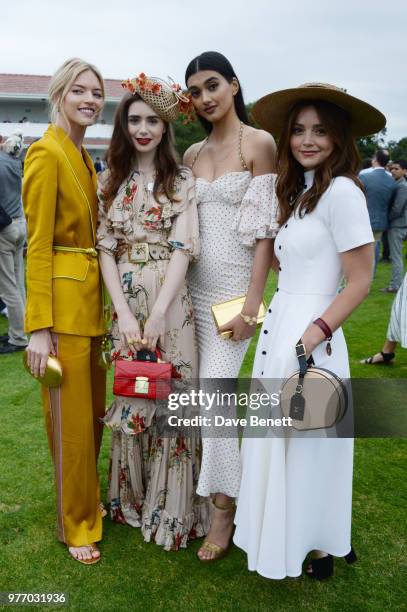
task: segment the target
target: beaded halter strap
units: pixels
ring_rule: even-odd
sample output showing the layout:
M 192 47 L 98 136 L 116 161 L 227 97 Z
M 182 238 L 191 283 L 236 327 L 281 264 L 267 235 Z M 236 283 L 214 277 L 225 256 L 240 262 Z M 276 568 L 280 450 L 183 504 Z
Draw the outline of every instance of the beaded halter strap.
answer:
M 239 139 L 238 148 L 238 152 L 241 165 L 244 171 L 250 171 L 244 159 L 242 152 L 242 140 L 244 127 L 244 123 L 240 121 Z M 193 168 L 202 150 L 207 143 L 209 136 L 207 136 L 199 148 L 193 160 L 191 165 L 191 169 Z

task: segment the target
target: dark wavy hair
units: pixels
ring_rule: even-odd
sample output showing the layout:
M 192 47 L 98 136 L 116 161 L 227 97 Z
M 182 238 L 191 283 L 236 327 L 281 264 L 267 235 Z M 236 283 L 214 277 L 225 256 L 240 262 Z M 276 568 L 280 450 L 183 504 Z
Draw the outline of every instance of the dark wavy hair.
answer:
M 104 187 L 104 195 L 107 206 L 110 206 L 120 186 L 129 175 L 136 162 L 136 152 L 128 130 L 128 111 L 131 104 L 135 101 L 143 99 L 137 94 L 126 93 L 116 109 L 113 133 L 106 157 L 109 173 L 108 179 Z M 166 130 L 157 149 L 155 159 L 156 177 L 152 193 L 157 201 L 160 193 L 164 194 L 168 199 L 173 200 L 174 183 L 179 171 L 179 160 L 174 145 L 174 138 L 171 124 L 166 124 Z
M 359 187 L 363 190 L 362 182 L 357 177 L 360 166 L 360 156 L 353 136 L 350 129 L 350 118 L 346 111 L 334 104 L 326 101 L 316 100 L 301 100 L 290 109 L 286 118 L 279 142 L 277 156 L 277 170 L 278 176 L 276 190 L 280 210 L 279 219 L 280 224 L 284 224 L 296 208 L 301 216 L 314 210 L 320 198 L 328 188 L 332 179 L 339 176 L 344 176 L 349 178 Z M 333 150 L 329 157 L 319 166 L 315 170 L 313 186 L 300 197 L 304 187 L 304 169 L 292 154 L 290 142 L 294 124 L 300 111 L 309 105 L 314 107 L 324 128 L 333 141 Z
M 236 112 L 239 118 L 243 123 L 248 124 L 249 122 L 245 106 L 242 89 L 238 78 L 230 62 L 225 56 L 218 52 L 212 51 L 208 51 L 196 56 L 188 65 L 185 75 L 185 82 L 187 86 L 190 77 L 200 71 L 209 70 L 215 71 L 222 75 L 230 84 L 234 78 L 239 84 L 239 89 L 234 98 L 234 103 Z M 209 134 L 212 130 L 212 123 L 198 115 L 199 120 L 205 130 Z

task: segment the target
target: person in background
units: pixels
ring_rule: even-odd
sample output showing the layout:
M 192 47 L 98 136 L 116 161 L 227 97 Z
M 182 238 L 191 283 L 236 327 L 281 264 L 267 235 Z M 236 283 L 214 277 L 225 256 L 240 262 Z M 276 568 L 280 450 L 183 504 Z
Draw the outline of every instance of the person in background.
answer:
M 375 154 L 372 161 L 372 170 L 369 172 L 361 172 L 359 176 L 364 186 L 366 195 L 369 214 L 372 230 L 376 241 L 375 260 L 375 271 L 380 255 L 380 243 L 383 231 L 387 230 L 390 206 L 396 189 L 396 185 L 394 180 L 385 169 L 389 159 L 388 153 L 382 149 L 378 149 Z
M 386 339 L 384 343 L 381 351 L 360 361 L 360 363 L 368 365 L 389 365 L 393 363 L 395 358 L 395 352 L 398 342 L 402 348 L 407 348 L 407 273 L 405 273 L 403 282 L 398 291 L 394 299 L 392 306 L 390 319 L 386 335 Z
M 99 173 L 105 170 L 105 163 L 99 158 L 101 157 L 96 157 L 95 164 L 94 163 L 96 173 Z
M 402 253 L 403 241 L 407 233 L 407 184 L 405 180 L 407 169 L 407 164 L 405 160 L 393 161 L 391 173 L 396 183 L 396 188 L 393 201 L 389 213 L 389 228 L 387 232 L 388 236 L 389 247 L 392 264 L 392 277 L 389 286 L 381 289 L 382 292 L 389 293 L 397 293 L 402 281 L 404 269 Z
M 23 350 L 27 345 L 27 337 L 24 331 L 25 288 L 23 251 L 26 238 L 26 224 L 23 211 L 21 195 L 22 185 L 22 164 L 19 158 L 23 150 L 23 137 L 21 132 L 15 132 L 1 145 L 0 156 L 0 205 L 11 221 L 0 230 L 0 296 L 7 308 L 9 326 L 7 335 L 0 337 L 0 354 L 6 354 Z

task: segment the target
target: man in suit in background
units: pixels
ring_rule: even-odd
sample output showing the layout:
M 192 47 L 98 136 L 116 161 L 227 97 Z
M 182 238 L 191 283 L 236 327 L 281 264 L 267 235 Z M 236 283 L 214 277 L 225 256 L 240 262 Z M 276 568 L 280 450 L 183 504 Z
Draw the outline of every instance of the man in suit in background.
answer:
M 22 163 L 20 159 L 23 149 L 23 137 L 22 132 L 15 132 L 4 141 L 0 148 L 0 205 L 8 217 L 7 224 L 0 230 L 0 296 L 7 307 L 9 323 L 8 334 L 0 336 L 0 355 L 24 350 L 27 345 L 27 337 L 24 331 L 25 290 L 23 250 L 26 239 L 26 224 L 24 216 L 21 197 L 22 181 Z
M 407 183 L 405 179 L 407 168 L 407 162 L 404 160 L 400 160 L 393 163 L 391 172 L 393 177 L 396 182 L 396 188 L 389 215 L 389 224 L 388 235 L 391 259 L 392 261 L 392 278 L 389 286 L 381 290 L 383 292 L 392 293 L 396 293 L 402 282 L 404 271 L 402 252 L 403 241 L 407 234 Z
M 396 188 L 396 183 L 392 177 L 386 172 L 385 168 L 389 160 L 388 152 L 378 148 L 372 160 L 372 170 L 369 172 L 364 172 L 360 174 L 360 178 L 365 188 L 369 215 L 373 233 L 376 241 L 375 262 L 375 271 L 380 254 L 380 242 L 382 233 L 388 228 L 388 221 L 390 205 L 393 199 Z

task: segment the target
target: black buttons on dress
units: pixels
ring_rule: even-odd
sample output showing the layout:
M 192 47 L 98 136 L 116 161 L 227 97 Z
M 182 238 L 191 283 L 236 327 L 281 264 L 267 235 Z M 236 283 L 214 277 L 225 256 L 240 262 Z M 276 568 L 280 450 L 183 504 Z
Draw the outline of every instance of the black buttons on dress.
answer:
M 264 334 L 268 334 L 268 330 L 264 330 Z
M 279 271 L 282 271 L 282 269 L 279 265 Z
M 279 290 L 279 288 L 276 288 L 276 292 L 280 291 Z
M 286 229 L 288 226 L 288 224 L 286 224 L 285 227 Z
M 267 353 L 264 349 L 262 352 L 262 355 L 266 355 Z
M 305 183 L 304 188 L 305 189 L 307 189 L 307 185 Z
M 270 313 L 273 311 L 269 308 L 268 311 Z
M 279 249 L 280 251 L 282 247 L 281 246 L 280 244 L 278 248 L 279 248 Z
M 264 373 L 264 371 L 262 371 L 261 374 L 262 376 Z

